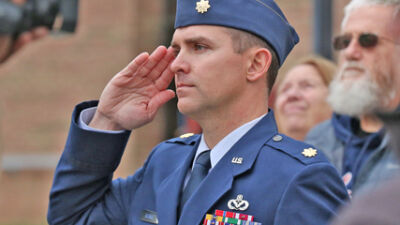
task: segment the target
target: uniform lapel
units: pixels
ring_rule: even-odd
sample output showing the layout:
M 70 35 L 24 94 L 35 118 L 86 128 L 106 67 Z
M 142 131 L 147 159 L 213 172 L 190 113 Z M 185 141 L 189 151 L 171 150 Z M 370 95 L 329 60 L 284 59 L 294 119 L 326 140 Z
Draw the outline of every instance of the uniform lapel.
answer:
M 183 154 L 186 154 L 181 159 L 177 159 L 180 164 L 174 172 L 172 173 L 162 182 L 157 190 L 157 196 L 156 200 L 157 210 L 159 220 L 159 224 L 168 225 L 177 225 L 177 211 L 179 203 L 181 189 L 186 176 L 188 170 L 192 163 L 199 142 L 199 138 L 195 145 L 186 146 L 190 149 L 184 149 Z
M 199 224 L 205 215 L 218 200 L 227 192 L 231 189 L 235 178 L 236 177 L 252 168 L 253 165 L 257 158 L 259 152 L 264 144 L 278 132 L 274 121 L 272 110 L 269 113 L 235 144 L 217 164 L 210 172 L 203 182 L 200 185 L 198 189 L 186 203 L 182 212 L 182 216 L 179 221 L 178 225 Z M 243 159 L 241 164 L 231 162 L 234 157 Z

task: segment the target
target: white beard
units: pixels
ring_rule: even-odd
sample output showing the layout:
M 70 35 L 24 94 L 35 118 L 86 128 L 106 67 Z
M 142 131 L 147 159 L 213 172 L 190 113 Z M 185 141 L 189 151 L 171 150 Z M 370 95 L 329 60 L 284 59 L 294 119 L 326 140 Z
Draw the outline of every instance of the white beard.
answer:
M 351 116 L 358 116 L 371 113 L 378 109 L 382 104 L 382 91 L 376 82 L 372 77 L 372 74 L 363 66 L 354 62 L 349 62 L 342 66 L 339 72 L 330 85 L 330 92 L 327 99 L 333 110 L 334 111 L 341 114 L 345 114 Z M 351 72 L 345 71 L 346 67 L 356 67 L 360 69 L 364 72 L 364 75 L 354 80 L 350 79 L 351 80 L 340 80 L 344 76 L 352 76 Z

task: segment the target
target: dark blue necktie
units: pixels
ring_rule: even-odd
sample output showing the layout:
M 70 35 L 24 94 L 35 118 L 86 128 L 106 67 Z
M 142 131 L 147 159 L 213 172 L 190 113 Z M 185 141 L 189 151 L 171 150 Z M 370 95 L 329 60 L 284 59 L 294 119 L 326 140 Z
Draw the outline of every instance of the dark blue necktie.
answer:
M 182 210 L 184 205 L 186 202 L 197 188 L 203 179 L 207 176 L 208 172 L 211 167 L 210 156 L 210 150 L 209 150 L 202 152 L 197 158 L 193 167 L 191 175 L 189 180 L 185 188 L 181 197 L 180 206 L 180 211 Z

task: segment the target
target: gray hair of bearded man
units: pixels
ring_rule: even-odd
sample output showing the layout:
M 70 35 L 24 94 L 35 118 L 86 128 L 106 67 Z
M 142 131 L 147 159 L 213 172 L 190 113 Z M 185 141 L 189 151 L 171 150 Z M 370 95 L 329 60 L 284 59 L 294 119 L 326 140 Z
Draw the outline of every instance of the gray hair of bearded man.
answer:
M 393 15 L 393 19 L 399 19 L 400 21 L 400 0 L 352 0 L 344 9 L 344 17 L 342 21 L 341 27 L 343 28 L 347 22 L 350 15 L 353 10 L 361 7 L 368 6 L 380 5 L 383 6 L 393 6 L 395 9 Z
M 386 87 L 380 87 L 379 85 L 374 79 L 370 71 L 362 65 L 356 62 L 351 61 L 345 63 L 340 67 L 337 75 L 330 85 L 330 92 L 327 100 L 334 111 L 340 113 L 352 116 L 358 116 L 372 112 L 388 104 L 395 95 L 393 80 L 387 80 L 382 85 Z M 383 6 L 394 7 L 392 18 L 393 18 L 392 23 L 387 25 L 393 35 L 393 38 L 397 38 L 400 42 L 400 0 L 353 0 L 345 7 L 344 16 L 342 23 L 342 29 L 345 27 L 353 10 L 367 6 Z M 352 82 L 341 81 L 340 77 L 345 75 L 346 71 L 344 70 L 349 66 L 358 67 L 362 71 L 364 71 L 365 75 L 362 79 Z M 374 74 L 375 77 L 393 77 L 386 74 Z M 393 57 L 394 61 L 393 63 L 396 63 L 397 57 Z M 375 72 L 381 71 L 383 73 L 382 69 Z

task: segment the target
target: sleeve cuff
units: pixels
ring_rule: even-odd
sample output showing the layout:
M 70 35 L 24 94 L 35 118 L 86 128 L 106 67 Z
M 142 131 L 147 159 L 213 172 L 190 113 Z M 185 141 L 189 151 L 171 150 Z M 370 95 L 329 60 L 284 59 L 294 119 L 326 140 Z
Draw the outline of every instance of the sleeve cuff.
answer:
M 92 120 L 97 108 L 98 107 L 93 107 L 89 108 L 82 110 L 79 116 L 78 127 L 84 130 L 96 132 L 112 134 L 120 134 L 126 132 L 123 130 L 114 131 L 110 130 L 102 130 L 91 127 L 88 125 L 91 121 Z
M 71 126 L 63 155 L 71 163 L 78 168 L 89 171 L 98 172 L 102 171 L 105 172 L 110 172 L 115 170 L 119 164 L 131 132 L 129 131 L 120 131 L 117 133 L 111 133 L 100 131 L 100 132 L 88 130 L 79 127 L 80 114 L 83 110 L 92 108 L 97 106 L 96 100 L 91 102 L 85 102 L 77 105 L 72 116 Z

